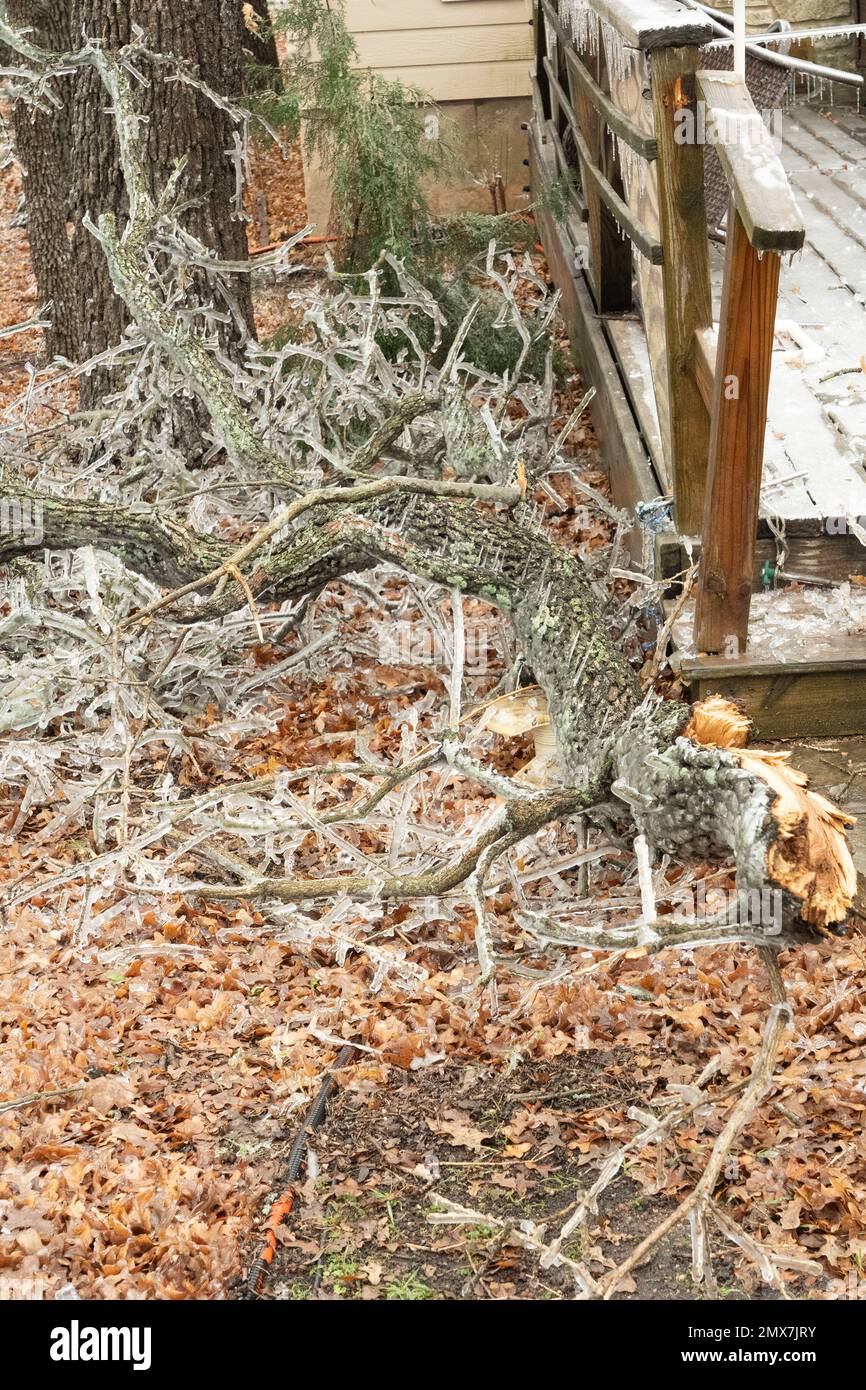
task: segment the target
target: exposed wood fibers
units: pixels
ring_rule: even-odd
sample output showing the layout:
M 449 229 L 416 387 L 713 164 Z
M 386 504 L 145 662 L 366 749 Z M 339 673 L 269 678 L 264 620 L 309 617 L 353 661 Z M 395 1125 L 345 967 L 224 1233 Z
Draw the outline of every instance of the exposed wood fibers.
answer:
M 802 900 L 801 917 L 820 928 L 843 919 L 852 906 L 857 888 L 857 878 L 845 830 L 856 822 L 823 796 L 808 789 L 808 776 L 789 766 L 790 753 L 745 748 L 750 722 L 738 707 L 720 696 L 712 696 L 695 707 L 684 734 L 696 742 L 730 750 L 745 769 L 766 782 L 775 795 L 772 810 L 780 829 L 767 851 L 767 871 L 770 879 Z

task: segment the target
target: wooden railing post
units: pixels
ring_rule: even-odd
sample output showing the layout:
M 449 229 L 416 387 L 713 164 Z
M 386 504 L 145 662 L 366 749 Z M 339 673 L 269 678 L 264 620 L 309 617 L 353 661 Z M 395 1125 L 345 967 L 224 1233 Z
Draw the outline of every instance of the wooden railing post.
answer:
M 709 460 L 701 558 L 701 577 L 695 625 L 695 643 L 701 652 L 739 656 L 746 647 L 755 558 L 763 456 L 781 255 L 755 251 L 738 211 L 732 206 L 729 218 L 721 318 L 712 395 Z
M 696 381 L 694 366 L 695 333 L 712 325 L 712 312 L 704 186 L 704 151 L 695 138 L 686 143 L 677 138 L 682 118 L 676 114 L 689 106 L 694 117 L 696 104 L 695 75 L 700 50 L 695 45 L 653 49 L 651 67 L 656 136 L 659 144 L 659 194 L 662 240 L 664 248 L 663 285 L 670 420 L 671 465 L 676 523 L 682 534 L 697 535 L 702 519 L 709 450 L 709 418 Z M 690 128 L 697 133 L 696 119 Z
M 700 72 L 697 77 L 697 88 L 706 105 L 706 125 L 713 138 L 731 190 L 720 330 L 712 383 L 709 467 L 703 523 L 700 579 L 695 623 L 695 642 L 699 651 L 736 657 L 746 649 L 752 587 L 781 253 L 801 248 L 806 234 L 781 161 L 741 78 L 726 72 Z M 695 381 L 706 378 L 708 362 L 703 359 Z

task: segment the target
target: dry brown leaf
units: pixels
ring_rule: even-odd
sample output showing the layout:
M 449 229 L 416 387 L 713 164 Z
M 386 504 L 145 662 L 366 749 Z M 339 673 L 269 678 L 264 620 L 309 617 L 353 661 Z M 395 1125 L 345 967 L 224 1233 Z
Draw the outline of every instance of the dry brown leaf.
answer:
M 432 1132 L 444 1138 L 453 1145 L 479 1151 L 484 1141 L 492 1137 L 490 1133 L 479 1129 L 468 1122 L 464 1115 L 454 1109 L 444 1110 L 441 1117 L 434 1119 L 427 1117 L 426 1123 Z
M 113 1109 L 125 1109 L 131 1104 L 133 1097 L 132 1086 L 126 1078 L 119 1075 L 98 1077 L 87 1083 L 82 1092 L 82 1096 L 88 1106 L 103 1116 Z
M 479 726 L 500 734 L 513 737 L 549 724 L 549 709 L 546 695 L 539 686 L 519 688 L 477 708 L 467 718 L 473 718 L 481 712 L 482 716 Z

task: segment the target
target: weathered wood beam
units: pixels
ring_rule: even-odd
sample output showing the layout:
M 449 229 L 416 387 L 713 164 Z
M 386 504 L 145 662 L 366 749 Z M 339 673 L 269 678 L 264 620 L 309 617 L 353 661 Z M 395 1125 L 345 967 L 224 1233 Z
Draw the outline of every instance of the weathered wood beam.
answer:
M 701 526 L 709 444 L 709 420 L 694 371 L 696 331 L 712 326 L 712 313 L 702 147 L 678 142 L 679 113 L 689 106 L 695 115 L 695 74 L 700 50 L 691 46 L 658 49 L 652 56 L 652 80 L 656 135 L 659 143 L 659 203 L 664 260 L 663 288 L 671 438 L 671 459 L 676 522 L 682 534 L 697 534 Z
M 737 656 L 746 648 L 755 554 L 772 352 L 781 259 L 778 253 L 761 254 L 749 241 L 748 230 L 732 205 L 729 221 L 721 320 L 711 409 L 712 421 L 698 597 L 695 622 L 695 640 L 697 651 Z
M 576 117 L 571 107 L 570 99 L 557 79 L 549 59 L 545 59 L 545 68 L 550 82 L 552 95 L 558 101 L 572 132 L 579 155 L 584 185 L 584 193 L 588 206 L 591 195 L 596 193 L 641 254 L 655 264 L 662 264 L 664 257 L 662 244 L 646 232 L 604 176 L 593 159 Z
M 574 171 L 569 164 L 567 155 L 560 136 L 553 123 L 549 122 L 546 127 L 545 134 L 552 144 L 556 159 L 559 176 L 570 180 L 566 192 L 566 201 L 581 222 L 586 224 L 589 219 L 589 211 L 578 187 L 572 186 L 570 178 Z
M 562 295 L 561 308 L 585 384 L 596 388 L 591 414 L 610 469 L 613 495 L 616 504 L 633 514 L 638 503 L 650 501 L 658 496 L 658 489 L 601 321 L 595 312 L 584 276 L 575 272 L 571 245 L 566 233 L 541 200 L 537 215 L 539 228 L 553 279 Z M 552 160 L 549 150 L 541 148 L 534 129 L 530 130 L 530 168 L 534 196 L 553 175 Z M 643 536 L 637 525 L 629 537 L 629 547 L 636 560 L 642 552 Z
M 705 106 L 706 138 L 715 148 L 721 162 L 739 214 L 752 245 L 755 249 L 780 252 L 799 250 L 805 242 L 805 228 L 782 162 L 774 146 L 772 138 L 754 104 L 742 77 L 726 71 L 699 71 L 696 76 L 697 91 Z
M 565 58 L 571 77 L 583 90 L 611 132 L 617 135 L 641 157 L 650 163 L 658 158 L 658 143 L 654 136 L 645 134 L 621 113 L 593 79 L 576 53 L 571 48 L 565 48 Z
M 579 86 L 611 131 L 615 133 L 642 157 L 649 161 L 656 160 L 658 153 L 658 145 L 654 137 L 643 132 L 621 112 L 594 79 L 573 46 L 571 39 L 548 0 L 541 0 L 541 7 L 545 21 L 555 33 L 562 49 L 571 79 Z
M 586 89 L 580 86 L 569 71 L 567 78 L 571 108 L 574 112 L 589 155 L 584 162 L 584 192 L 589 218 L 591 280 L 596 306 L 600 314 L 629 312 L 632 308 L 633 256 L 632 244 L 627 238 L 608 198 L 603 195 L 603 187 L 622 200 L 624 188 L 613 148 L 613 139 Z M 600 46 L 596 55 L 586 55 L 597 77 L 601 77 L 603 60 Z
M 645 51 L 674 46 L 704 44 L 713 37 L 714 29 L 708 17 L 676 0 L 593 0 L 592 7 L 598 15 L 618 31 L 627 45 Z

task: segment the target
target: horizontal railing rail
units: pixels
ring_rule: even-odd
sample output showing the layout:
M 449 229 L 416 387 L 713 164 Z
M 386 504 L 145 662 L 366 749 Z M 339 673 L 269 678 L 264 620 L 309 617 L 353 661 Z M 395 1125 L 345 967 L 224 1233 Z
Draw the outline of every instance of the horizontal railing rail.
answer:
M 590 151 L 571 106 L 569 97 L 560 84 L 549 58 L 544 57 L 544 65 L 551 92 L 571 131 L 580 160 L 580 168 L 584 180 L 591 183 L 593 188 L 623 231 L 630 239 L 638 251 L 654 264 L 661 265 L 664 259 L 662 244 L 643 228 L 592 158 Z
M 804 244 L 805 228 L 780 157 L 774 146 L 772 137 L 755 106 L 743 78 L 731 72 L 701 70 L 696 75 L 697 92 L 705 106 L 706 137 L 716 150 L 750 243 L 756 250 L 783 252 L 799 250 Z
M 572 78 L 577 83 L 610 130 L 648 162 L 658 159 L 658 143 L 654 136 L 645 134 L 622 113 L 608 95 L 604 93 L 589 73 L 576 50 L 571 44 L 571 39 L 560 17 L 548 0 L 541 0 L 541 9 L 547 22 L 561 44 L 565 60 Z
M 628 46 L 647 52 L 664 47 L 702 45 L 713 37 L 714 31 L 710 19 L 699 11 L 676 0 L 592 0 L 591 8 L 596 15 L 614 28 Z

